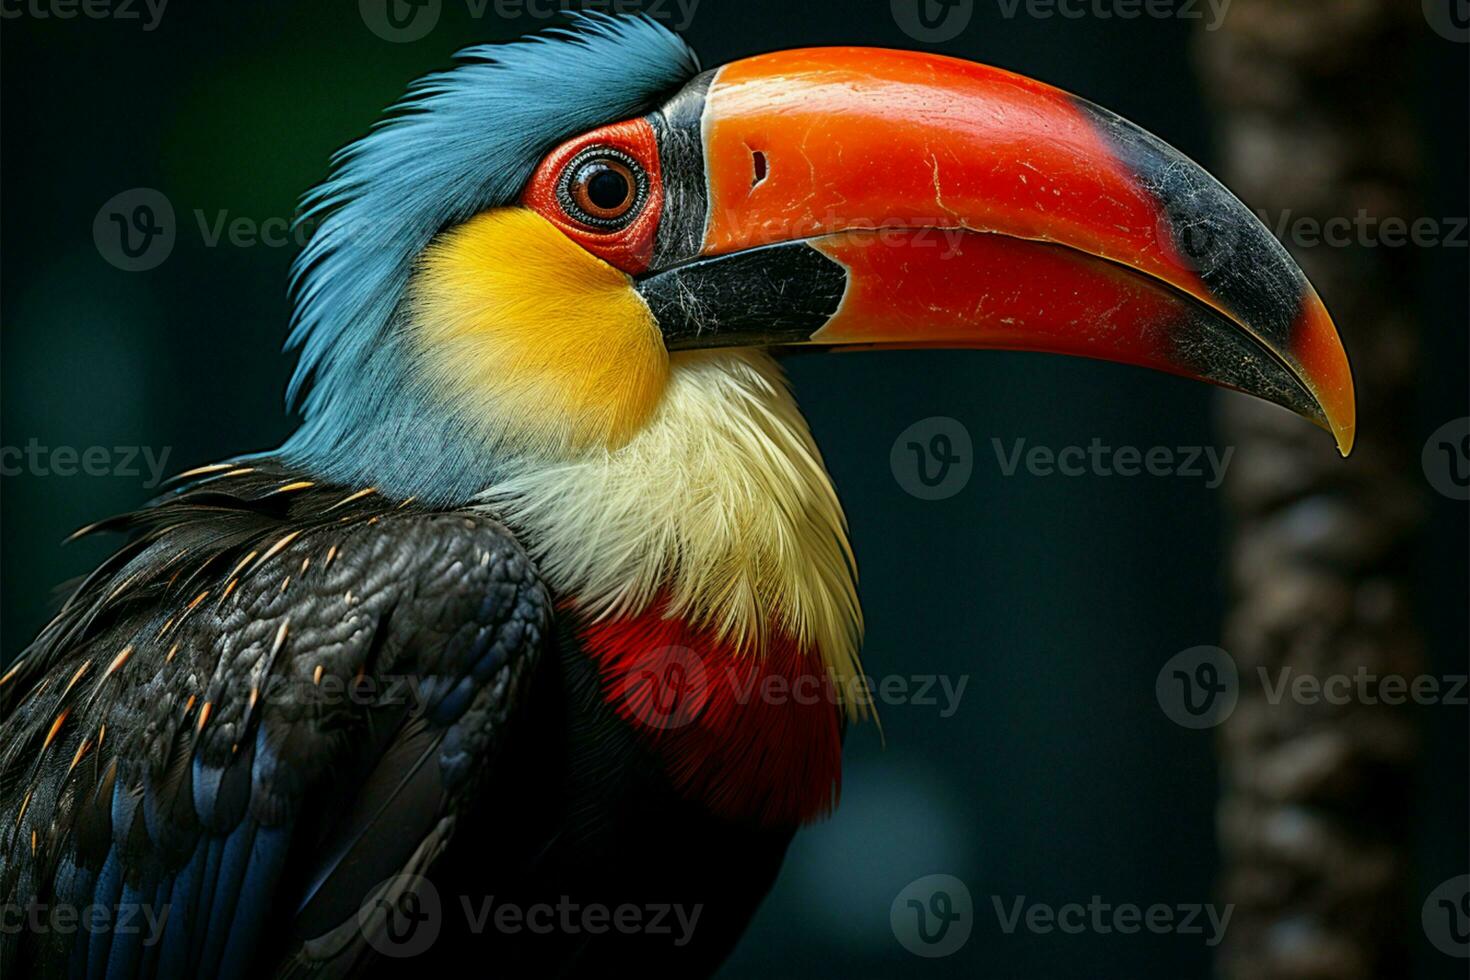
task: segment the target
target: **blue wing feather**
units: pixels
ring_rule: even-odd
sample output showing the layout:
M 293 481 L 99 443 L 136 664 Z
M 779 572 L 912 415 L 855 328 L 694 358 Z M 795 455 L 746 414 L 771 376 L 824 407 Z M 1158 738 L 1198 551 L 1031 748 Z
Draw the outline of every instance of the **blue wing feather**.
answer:
M 92 905 L 99 905 L 105 908 L 115 908 L 123 890 L 123 870 L 121 860 L 115 850 L 109 857 L 97 879 L 92 896 Z M 90 980 L 103 980 L 107 966 L 113 934 L 108 929 L 90 930 L 88 943 L 87 976 Z

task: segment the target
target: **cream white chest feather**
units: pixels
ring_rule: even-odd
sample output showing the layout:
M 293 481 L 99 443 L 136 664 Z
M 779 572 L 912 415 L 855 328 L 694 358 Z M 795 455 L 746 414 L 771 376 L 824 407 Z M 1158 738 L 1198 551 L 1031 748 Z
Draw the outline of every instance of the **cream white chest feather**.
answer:
M 730 350 L 672 355 L 668 384 L 648 423 L 626 443 L 614 449 L 598 447 L 559 461 L 522 459 L 479 500 L 511 524 L 529 544 L 550 584 L 596 616 L 624 616 L 639 613 L 663 595 L 669 615 L 712 628 L 756 656 L 772 629 L 781 629 L 818 653 L 835 681 L 847 682 L 857 675 L 862 622 L 845 519 L 818 450 L 776 364 L 764 351 Z

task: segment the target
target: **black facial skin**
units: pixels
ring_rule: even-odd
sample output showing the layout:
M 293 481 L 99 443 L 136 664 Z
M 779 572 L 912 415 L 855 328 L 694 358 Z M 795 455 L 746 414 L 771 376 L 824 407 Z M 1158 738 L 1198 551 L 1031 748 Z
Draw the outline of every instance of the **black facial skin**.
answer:
M 736 346 L 775 346 L 805 342 L 834 315 L 847 286 L 847 270 L 804 242 L 781 243 L 726 256 L 699 258 L 709 218 L 701 123 L 713 70 L 698 75 L 656 112 L 647 117 L 657 140 L 663 181 L 664 203 L 649 272 L 639 278 L 637 287 L 655 315 L 670 350 Z
M 847 269 L 802 241 L 772 245 L 686 263 L 640 279 L 637 286 L 660 326 L 668 350 L 739 346 L 770 346 L 805 342 L 831 318 L 840 304 L 847 285 Z
M 661 271 L 697 256 L 704 240 L 709 206 L 706 185 L 701 123 L 709 87 L 716 72 L 712 70 L 700 74 L 690 81 L 659 110 L 647 117 L 657 142 L 663 182 L 663 210 L 656 233 L 650 271 Z

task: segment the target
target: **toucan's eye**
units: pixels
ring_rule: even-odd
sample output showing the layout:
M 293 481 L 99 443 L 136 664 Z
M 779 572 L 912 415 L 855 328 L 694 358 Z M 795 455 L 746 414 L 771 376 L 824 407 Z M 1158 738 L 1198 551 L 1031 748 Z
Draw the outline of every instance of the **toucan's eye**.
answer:
M 597 146 L 579 153 L 566 167 L 558 184 L 558 198 L 563 209 L 569 217 L 585 225 L 602 230 L 614 230 L 624 227 L 636 216 L 648 194 L 648 181 L 645 173 L 634 157 L 610 147 Z
M 629 275 L 647 271 L 664 207 L 661 161 L 656 134 L 647 118 L 638 118 L 608 125 L 566 141 L 544 157 L 527 182 L 519 203 L 548 220 L 574 243 Z

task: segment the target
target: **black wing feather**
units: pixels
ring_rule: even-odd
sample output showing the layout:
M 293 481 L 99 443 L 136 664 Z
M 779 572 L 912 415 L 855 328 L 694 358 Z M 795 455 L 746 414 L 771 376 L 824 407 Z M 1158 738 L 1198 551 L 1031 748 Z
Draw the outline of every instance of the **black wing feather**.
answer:
M 550 601 L 532 564 L 508 530 L 483 513 L 435 511 L 348 489 L 318 486 L 271 464 L 257 463 L 210 477 L 101 527 L 131 531 L 131 540 L 82 584 L 0 684 L 0 898 L 18 907 L 134 906 L 163 920 L 134 931 L 7 930 L 0 938 L 0 974 L 35 976 L 255 976 L 274 968 L 293 975 L 350 973 L 366 961 L 373 924 L 359 924 L 358 910 L 386 878 L 425 871 L 453 833 L 456 817 L 482 787 L 549 633 Z

